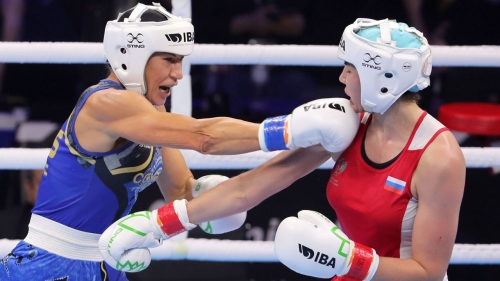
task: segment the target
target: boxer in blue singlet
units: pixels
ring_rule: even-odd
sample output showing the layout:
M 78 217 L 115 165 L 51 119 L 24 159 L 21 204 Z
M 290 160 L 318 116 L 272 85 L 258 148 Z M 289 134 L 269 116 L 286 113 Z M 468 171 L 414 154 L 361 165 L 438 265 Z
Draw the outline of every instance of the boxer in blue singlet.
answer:
M 125 273 L 106 268 L 105 263 L 101 262 L 99 253 L 90 249 L 87 257 L 88 261 L 80 260 L 82 256 L 78 250 L 85 246 L 83 241 L 78 241 L 86 236 L 95 237 L 116 219 L 128 213 L 137 199 L 138 193 L 155 181 L 162 170 L 161 148 L 141 145 L 129 141 L 120 148 L 104 153 L 89 152 L 80 146 L 75 131 L 75 121 L 84 103 L 95 92 L 109 88 L 123 90 L 121 85 L 111 80 L 102 80 L 100 83 L 87 89 L 82 95 L 69 119 L 64 123 L 53 144 L 39 188 L 36 206 L 32 211 L 29 235 L 4 259 L 4 263 L 18 265 L 19 270 L 14 270 L 6 273 L 13 280 L 21 280 L 27 276 L 36 276 L 44 280 L 120 280 L 125 278 Z M 57 240 L 64 237 L 63 232 L 70 234 L 65 238 L 72 240 L 61 244 Z

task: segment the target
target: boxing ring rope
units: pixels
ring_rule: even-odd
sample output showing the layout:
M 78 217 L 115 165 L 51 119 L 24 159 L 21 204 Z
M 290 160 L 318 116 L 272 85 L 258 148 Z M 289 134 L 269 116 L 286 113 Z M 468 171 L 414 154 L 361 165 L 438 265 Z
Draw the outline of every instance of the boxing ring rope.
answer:
M 251 169 L 261 164 L 274 156 L 280 152 L 265 152 L 259 151 L 237 155 L 204 155 L 198 152 L 190 150 L 181 150 L 187 164 L 190 169 L 224 169 L 237 170 Z M 0 169 L 9 170 L 43 169 L 50 149 L 44 148 L 39 149 L 17 148 L 0 148 Z M 479 168 L 500 167 L 500 148 L 490 147 L 462 147 L 467 167 L 470 168 Z M 319 167 L 319 169 L 332 169 L 334 162 L 329 160 Z
M 255 65 L 253 64 L 311 66 L 342 66 L 343 62 L 336 57 L 337 46 L 255 45 L 235 45 L 195 44 L 194 53 L 188 57 L 191 65 L 224 64 Z M 243 241 L 188 238 L 180 241 L 166 240 L 161 247 L 151 249 L 153 260 L 188 260 L 238 262 L 277 262 L 273 241 Z M 106 63 L 102 43 L 24 42 L 0 42 L 0 63 L 36 63 L 99 64 Z M 433 66 L 472 67 L 500 67 L 500 46 L 433 46 Z M 235 156 L 223 156 L 203 155 L 195 151 L 181 150 L 190 169 L 250 169 L 266 161 L 277 153 L 254 152 Z M 500 264 L 500 244 L 455 244 L 450 264 Z M 39 169 L 44 167 L 49 149 L 0 148 L 0 169 Z M 468 168 L 480 168 L 500 166 L 500 148 L 488 148 L 462 147 Z M 0 239 L 0 255 L 5 255 L 4 251 L 13 247 L 17 241 Z M 188 95 L 187 100 L 180 100 L 176 103 L 172 102 L 172 112 L 178 112 L 174 105 L 190 103 L 192 97 Z M 331 169 L 334 163 L 330 160 L 323 164 L 319 169 Z M 190 108 L 180 110 L 190 115 Z
M 323 66 L 342 66 L 343 62 L 336 57 L 337 46 L 323 45 L 232 45 L 212 44 L 195 44 L 193 53 L 189 56 L 191 65 L 226 64 L 249 65 L 261 64 L 270 65 Z M 106 62 L 102 43 L 66 42 L 0 42 L 0 63 L 88 64 L 102 64 Z M 474 67 L 500 67 L 500 46 L 432 46 L 433 66 Z
M 151 249 L 152 259 L 157 260 L 187 260 L 208 261 L 241 262 L 279 262 L 274 252 L 274 241 L 241 241 L 229 240 L 207 239 L 198 239 L 188 238 L 183 241 L 164 241 L 160 247 Z M 453 250 L 450 264 L 500 264 L 500 245 L 496 244 L 491 245 L 455 244 Z
M 239 240 L 200 239 L 188 238 L 184 240 L 167 240 L 159 247 L 150 249 L 153 260 L 186 260 L 201 261 L 224 262 L 261 262 L 266 263 L 279 262 L 274 252 L 274 241 L 247 241 Z M 500 245 L 496 244 L 455 244 L 453 250 L 450 264 L 478 264 L 482 265 L 491 264 L 500 264 Z M 0 239 L 0 256 L 6 255 L 21 240 L 14 240 Z

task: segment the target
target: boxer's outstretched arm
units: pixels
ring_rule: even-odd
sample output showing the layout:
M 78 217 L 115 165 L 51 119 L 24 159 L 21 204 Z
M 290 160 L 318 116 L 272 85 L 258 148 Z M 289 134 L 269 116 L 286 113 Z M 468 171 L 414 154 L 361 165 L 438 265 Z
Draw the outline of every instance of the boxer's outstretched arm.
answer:
M 263 164 L 251 170 L 230 179 L 226 181 L 199 197 L 194 199 L 187 204 L 187 209 L 190 222 L 196 224 L 206 221 L 216 219 L 249 210 L 267 198 L 289 186 L 298 179 L 308 174 L 322 164 L 332 156 L 335 160 L 341 153 L 331 153 L 326 151 L 320 144 L 312 147 L 290 151 L 284 151 Z

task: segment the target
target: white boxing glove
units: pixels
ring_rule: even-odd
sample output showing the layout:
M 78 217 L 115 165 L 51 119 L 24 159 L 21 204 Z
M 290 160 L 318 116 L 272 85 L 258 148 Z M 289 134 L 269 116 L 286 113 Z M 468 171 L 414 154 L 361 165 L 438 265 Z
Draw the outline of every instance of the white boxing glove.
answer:
M 262 122 L 259 128 L 259 141 L 261 150 L 266 151 L 293 149 L 300 147 L 307 147 L 320 144 L 327 150 L 331 152 L 339 152 L 345 150 L 350 144 L 356 135 L 360 122 L 358 114 L 353 110 L 348 99 L 340 98 L 326 98 L 312 101 L 295 108 L 292 114 L 268 118 Z
M 200 228 L 207 233 L 212 234 L 220 234 L 229 232 L 237 229 L 241 227 L 246 220 L 247 212 L 243 212 L 219 219 L 202 223 L 199 224 Z M 220 175 L 206 175 L 196 180 L 192 187 L 192 193 L 193 197 L 197 197 L 221 183 L 229 179 L 228 177 Z
M 187 200 L 176 200 L 156 210 L 151 211 L 143 211 L 130 214 L 118 220 L 108 227 L 100 237 L 99 242 L 99 249 L 103 257 L 104 261 L 117 270 L 131 272 L 137 272 L 146 268 L 150 262 L 151 256 L 148 248 L 160 246 L 163 240 L 172 237 L 185 231 L 193 229 L 196 225 L 190 223 L 188 217 L 186 206 Z
M 116 269 L 120 271 L 131 272 L 139 272 L 147 268 L 151 261 L 151 254 L 149 248 L 138 248 L 126 250 L 119 258 L 118 260 L 115 260 L 109 253 L 107 249 L 108 242 L 110 241 L 113 234 L 114 227 L 109 227 L 101 236 L 99 242 L 99 249 L 104 260 L 107 264 Z
M 371 280 L 376 272 L 379 262 L 379 258 L 374 249 L 362 245 L 351 240 L 334 224 L 327 218 L 318 212 L 303 210 L 298 213 L 298 217 L 289 217 L 282 221 L 277 230 L 275 238 L 275 252 L 279 260 L 288 267 L 298 273 L 319 278 L 331 278 L 335 276 L 345 277 L 345 280 Z

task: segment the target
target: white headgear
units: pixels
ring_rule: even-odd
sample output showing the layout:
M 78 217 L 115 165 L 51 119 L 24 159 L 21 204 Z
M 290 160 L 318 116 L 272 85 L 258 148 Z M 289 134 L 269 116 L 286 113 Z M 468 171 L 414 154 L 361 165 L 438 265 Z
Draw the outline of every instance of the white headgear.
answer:
M 106 57 L 114 72 L 122 84 L 128 89 L 142 94 L 146 94 L 146 84 L 144 74 L 146 64 L 151 55 L 156 52 L 165 52 L 185 56 L 191 54 L 194 46 L 194 28 L 191 23 L 191 19 L 186 19 L 174 16 L 164 9 L 160 4 L 146 5 L 139 3 L 133 8 L 123 13 L 119 13 L 117 20 L 109 21 L 106 26 L 103 43 Z M 153 21 L 147 21 L 153 18 Z
M 360 18 L 350 25 L 346 27 L 341 38 L 337 54 L 339 58 L 354 65 L 359 75 L 361 84 L 361 103 L 366 112 L 384 113 L 402 94 L 409 90 L 416 91 L 421 90 L 430 85 L 430 76 L 432 69 L 432 59 L 430 46 L 421 32 L 402 23 L 387 19 L 378 21 L 370 19 L 364 19 Z M 408 33 L 420 41 L 418 47 L 407 47 L 396 38 L 400 34 L 408 35 Z M 356 34 L 362 30 L 374 27 L 379 27 L 380 36 L 373 41 Z

